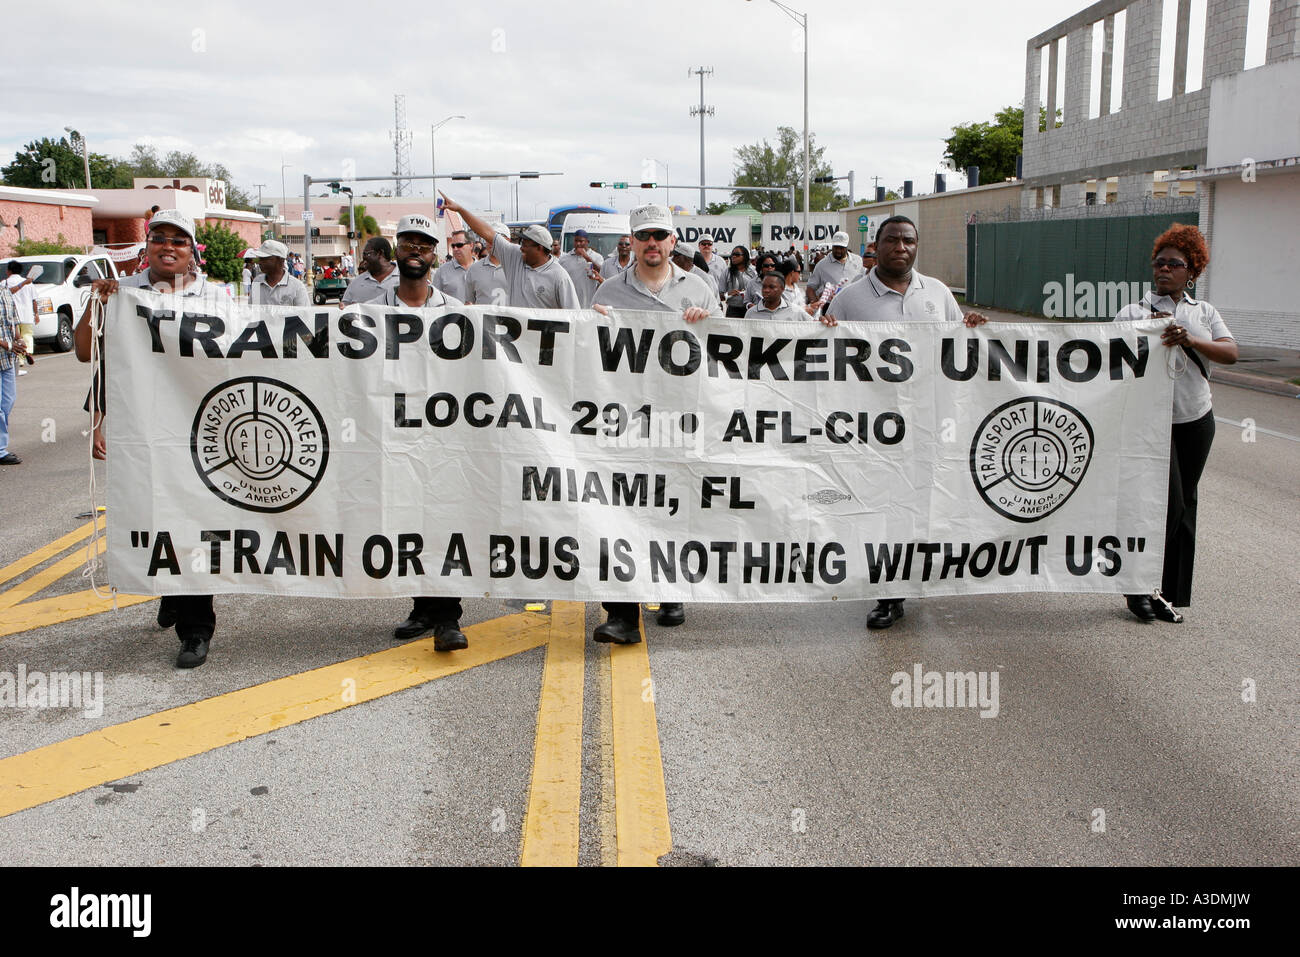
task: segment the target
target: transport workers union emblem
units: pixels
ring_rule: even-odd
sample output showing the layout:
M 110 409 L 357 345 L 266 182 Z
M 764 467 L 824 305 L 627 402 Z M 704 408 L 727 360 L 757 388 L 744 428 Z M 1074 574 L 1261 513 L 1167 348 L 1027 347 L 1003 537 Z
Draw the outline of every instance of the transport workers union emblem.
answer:
M 978 491 L 991 508 L 1016 522 L 1032 522 L 1043 518 L 1062 506 L 1082 481 L 1092 456 L 1095 441 L 1090 424 L 1077 409 L 1054 399 L 1039 396 L 1016 399 L 1001 406 L 986 417 L 973 438 L 970 454 L 971 473 Z
M 195 468 L 213 494 L 235 506 L 256 512 L 279 512 L 288 510 L 307 498 L 319 483 L 328 459 L 328 436 L 322 417 L 312 402 L 294 387 L 269 377 L 249 376 L 230 380 L 211 390 L 201 402 L 192 427 L 191 448 Z

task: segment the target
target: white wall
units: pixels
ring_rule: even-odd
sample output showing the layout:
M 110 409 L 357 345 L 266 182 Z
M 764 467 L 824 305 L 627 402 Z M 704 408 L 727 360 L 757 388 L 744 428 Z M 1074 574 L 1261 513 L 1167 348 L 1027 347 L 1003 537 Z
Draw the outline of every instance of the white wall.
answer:
M 1206 166 L 1212 168 L 1235 165 L 1249 157 L 1257 162 L 1300 156 L 1300 124 L 1296 120 L 1297 105 L 1300 101 L 1300 57 L 1240 72 L 1213 80 L 1211 92 Z

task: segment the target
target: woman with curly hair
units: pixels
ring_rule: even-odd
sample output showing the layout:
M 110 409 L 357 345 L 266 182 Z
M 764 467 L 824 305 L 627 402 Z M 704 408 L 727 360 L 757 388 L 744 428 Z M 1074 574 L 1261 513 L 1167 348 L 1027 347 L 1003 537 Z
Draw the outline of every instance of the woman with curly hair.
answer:
M 1238 348 L 1216 307 L 1187 294 L 1210 260 L 1205 238 L 1195 226 L 1175 224 L 1156 239 L 1153 258 L 1153 288 L 1140 302 L 1126 306 L 1114 319 L 1170 318 L 1161 336 L 1162 344 L 1173 351 L 1172 364 L 1175 373 L 1166 536 L 1161 587 L 1155 596 L 1126 595 L 1129 610 L 1141 620 L 1180 623 L 1184 619 L 1174 608 L 1190 605 L 1196 528 L 1197 486 L 1209 454 L 1215 430 L 1206 359 L 1229 365 L 1238 360 Z

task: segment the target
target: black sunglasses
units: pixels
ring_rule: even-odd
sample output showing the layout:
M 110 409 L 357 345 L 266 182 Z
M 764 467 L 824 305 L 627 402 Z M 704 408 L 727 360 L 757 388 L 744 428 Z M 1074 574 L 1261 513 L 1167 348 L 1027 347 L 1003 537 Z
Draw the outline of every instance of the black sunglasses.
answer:
M 669 235 L 668 230 L 659 229 L 654 230 L 638 230 L 633 233 L 634 238 L 640 241 L 647 241 L 652 238 L 658 241 L 662 241 L 667 239 Z
M 1173 269 L 1187 268 L 1188 264 L 1180 260 L 1172 259 L 1156 258 L 1152 264 L 1155 269 L 1166 268 Z

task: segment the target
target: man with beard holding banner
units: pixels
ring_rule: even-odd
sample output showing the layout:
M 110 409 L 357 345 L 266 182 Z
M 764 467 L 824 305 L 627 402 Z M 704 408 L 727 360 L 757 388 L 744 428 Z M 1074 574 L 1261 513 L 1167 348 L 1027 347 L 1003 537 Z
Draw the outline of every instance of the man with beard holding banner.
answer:
M 91 315 L 94 299 L 106 304 L 118 288 L 152 288 L 160 292 L 187 297 L 202 297 L 214 294 L 202 274 L 192 271 L 196 258 L 194 222 L 174 208 L 157 212 L 147 226 L 147 244 L 148 268 L 123 279 L 101 279 L 93 281 L 91 296 L 75 331 L 75 349 L 78 360 L 91 362 L 92 336 L 103 332 L 92 328 Z M 176 662 L 177 668 L 192 668 L 204 664 L 215 628 L 215 616 L 212 595 L 167 595 L 162 597 L 157 618 L 158 625 L 163 628 L 175 627 L 182 646 Z M 106 406 L 103 347 L 101 342 L 97 382 L 86 402 L 86 409 L 93 414 L 93 456 L 99 459 L 106 458 L 106 445 L 103 432 L 103 416 Z
M 694 322 L 709 316 L 721 316 L 722 312 L 716 292 L 704 279 L 673 264 L 670 257 L 677 242 L 670 211 L 665 206 L 650 204 L 633 209 L 629 215 L 633 241 L 634 264 L 613 278 L 603 282 L 593 298 L 592 308 L 607 315 L 611 307 L 633 310 L 680 313 L 687 322 Z M 608 614 L 608 620 L 593 631 L 595 641 L 626 644 L 640 642 L 640 608 L 637 602 L 602 602 Z M 661 605 L 657 620 L 661 626 L 675 626 L 685 623 L 683 603 L 666 602 Z
M 377 303 L 414 308 L 439 308 L 464 304 L 442 292 L 429 283 L 428 276 L 436 257 L 437 237 L 433 222 L 426 216 L 416 214 L 403 217 L 399 222 L 396 237 L 397 267 L 400 277 L 396 286 L 387 290 Z M 461 650 L 468 647 L 467 636 L 458 628 L 462 610 L 460 598 L 418 596 L 414 599 L 410 616 L 395 629 L 394 640 L 410 640 L 433 629 L 435 639 L 434 646 L 437 651 Z
M 924 276 L 912 268 L 919 245 L 919 235 L 914 223 L 908 217 L 897 215 L 884 220 L 877 233 L 877 262 L 864 279 L 847 285 L 831 301 L 820 321 L 833 327 L 840 322 L 882 322 L 907 320 L 962 321 L 968 328 L 982 325 L 989 320 L 975 311 L 964 315 L 949 289 L 936 279 Z M 869 629 L 887 629 L 903 616 L 903 599 L 880 599 L 866 620 Z M 840 239 L 842 235 L 837 233 L 835 251 L 841 251 Z

